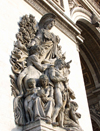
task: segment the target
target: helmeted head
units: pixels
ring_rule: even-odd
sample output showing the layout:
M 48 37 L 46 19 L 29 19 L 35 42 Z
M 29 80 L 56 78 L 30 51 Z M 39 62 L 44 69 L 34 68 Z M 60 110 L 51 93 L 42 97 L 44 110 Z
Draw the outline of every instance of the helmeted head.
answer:
M 55 22 L 52 18 L 51 20 L 49 20 L 45 23 L 43 27 L 44 27 L 44 29 L 50 30 L 55 24 Z
M 56 16 L 55 15 L 51 13 L 48 13 L 46 14 L 40 19 L 39 24 L 38 24 L 40 29 L 43 28 L 50 30 L 54 25 L 55 24 L 55 20 Z

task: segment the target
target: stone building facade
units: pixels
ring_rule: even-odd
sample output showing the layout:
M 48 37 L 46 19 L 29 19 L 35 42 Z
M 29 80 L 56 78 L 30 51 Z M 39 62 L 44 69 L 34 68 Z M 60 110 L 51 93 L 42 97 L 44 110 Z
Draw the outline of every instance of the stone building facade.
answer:
M 38 22 L 43 15 L 50 12 L 56 15 L 56 21 L 54 26 L 51 31 L 52 32 L 60 37 L 60 44 L 62 48 L 62 53 L 66 52 L 66 62 L 72 60 L 70 69 L 69 84 L 71 88 L 74 92 L 76 96 L 76 101 L 79 106 L 78 112 L 82 113 L 81 114 L 81 118 L 79 120 L 80 125 L 84 131 L 99 131 L 100 129 L 100 71 L 100 1 L 98 0 L 59 0 L 12 0 L 14 1 L 8 0 L 0 2 L 0 32 L 1 30 L 0 51 L 1 54 L 0 59 L 0 81 L 1 79 L 0 86 L 0 130 L 5 131 L 19 131 L 23 130 L 23 126 L 16 126 L 14 122 L 13 105 L 13 96 L 11 96 L 11 89 L 10 84 L 11 86 L 9 75 L 12 74 L 10 61 L 11 52 L 13 49 L 14 41 L 16 41 L 15 36 L 19 28 L 18 24 L 22 17 L 27 14 L 27 15 L 31 14 L 35 17 Z M 42 125 L 45 126 L 45 124 Z M 61 129 L 56 129 L 59 130 Z

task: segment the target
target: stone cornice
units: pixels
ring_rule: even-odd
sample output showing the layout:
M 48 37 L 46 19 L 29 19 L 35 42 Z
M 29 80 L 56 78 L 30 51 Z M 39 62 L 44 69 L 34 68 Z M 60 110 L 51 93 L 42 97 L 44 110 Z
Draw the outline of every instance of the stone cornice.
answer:
M 100 0 L 88 0 L 90 4 L 94 7 L 96 11 L 100 14 L 100 5 L 99 7 L 98 2 L 100 2 Z M 97 2 L 96 3 L 96 1 L 97 1 Z
M 94 1 L 93 3 L 92 0 L 81 0 L 80 2 L 83 6 L 89 10 L 91 11 L 89 12 L 93 12 L 98 18 L 100 14 L 100 13 L 99 9 L 100 10 L 100 9 L 96 8 L 94 5 Z M 95 2 L 95 4 L 96 4 L 96 3 Z
M 65 15 L 63 11 L 58 8 L 56 4 L 49 4 L 53 1 L 50 2 L 50 0 L 40 0 L 42 1 L 38 0 L 24 0 L 29 4 L 35 9 L 42 15 L 46 14 L 48 12 L 54 13 L 57 17 L 56 23 L 56 27 L 61 31 L 73 41 L 77 44 L 78 43 L 80 42 L 81 44 L 83 41 L 83 39 L 81 35 L 81 29 L 77 26 Z

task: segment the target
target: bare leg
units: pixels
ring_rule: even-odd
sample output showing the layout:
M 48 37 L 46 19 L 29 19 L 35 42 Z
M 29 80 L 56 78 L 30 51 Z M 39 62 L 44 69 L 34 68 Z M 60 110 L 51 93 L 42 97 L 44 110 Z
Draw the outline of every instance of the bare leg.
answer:
M 28 111 L 26 111 L 26 115 L 27 123 L 31 122 L 30 121 Z
M 62 127 L 63 127 L 64 116 L 64 112 L 61 110 L 59 114 L 59 126 Z
M 56 88 L 55 91 L 55 100 L 56 106 L 53 114 L 52 121 L 55 122 L 56 122 L 56 119 L 61 108 L 63 103 L 62 100 L 62 94 L 59 88 Z

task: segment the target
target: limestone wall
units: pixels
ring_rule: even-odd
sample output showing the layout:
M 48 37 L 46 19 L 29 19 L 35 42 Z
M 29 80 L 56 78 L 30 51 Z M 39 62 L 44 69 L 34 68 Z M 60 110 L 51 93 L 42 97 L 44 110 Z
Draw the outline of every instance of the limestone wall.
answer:
M 0 131 L 21 131 L 22 129 L 14 124 L 13 107 L 13 96 L 11 96 L 11 92 L 10 81 L 9 75 L 12 74 L 11 69 L 11 65 L 9 61 L 10 56 L 13 49 L 14 40 L 15 42 L 16 40 L 15 35 L 18 31 L 19 27 L 18 26 L 18 21 L 19 23 L 21 17 L 26 14 L 31 14 L 35 16 L 37 21 L 39 21 L 41 17 L 41 15 L 24 1 L 25 0 L 2 0 L 2 2 L 0 2 L 0 30 L 1 34 L 0 41 Z M 76 95 L 76 102 L 77 102 L 79 106 L 79 110 L 77 111 L 82 114 L 82 118 L 80 120 L 80 124 L 84 131 L 92 131 L 91 123 L 90 118 L 87 102 L 85 90 L 81 69 L 79 57 L 79 54 L 77 50 L 76 44 L 73 42 L 60 31 L 56 28 L 54 27 L 52 30 L 52 32 L 60 36 L 61 40 L 60 44 L 61 44 L 63 52 L 66 52 L 66 61 L 72 60 L 71 67 L 71 73 L 69 79 L 70 86 L 74 91 Z

